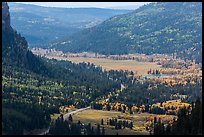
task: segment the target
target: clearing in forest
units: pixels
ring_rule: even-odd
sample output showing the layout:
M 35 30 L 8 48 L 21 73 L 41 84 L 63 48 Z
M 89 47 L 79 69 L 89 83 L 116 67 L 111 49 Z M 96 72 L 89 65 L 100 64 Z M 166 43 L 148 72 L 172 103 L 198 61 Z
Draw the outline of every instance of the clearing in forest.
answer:
M 71 61 L 75 63 L 87 62 L 92 63 L 97 66 L 101 66 L 103 69 L 108 70 L 124 70 L 133 71 L 135 74 L 137 71 L 137 75 L 146 75 L 147 73 L 150 69 L 154 70 L 162 68 L 161 67 L 161 65 L 158 65 L 154 62 L 140 62 L 133 60 L 117 60 L 101 58 L 95 58 L 77 57 L 68 57 L 66 58 L 64 57 L 48 56 L 48 58 L 54 58 L 60 60 L 67 60 Z
M 87 109 L 87 110 L 82 111 L 73 115 L 72 115 L 74 122 L 78 122 L 79 119 L 81 122 L 86 124 L 91 123 L 91 124 L 95 129 L 97 126 L 97 124 L 100 124 L 102 128 L 103 126 L 105 129 L 105 134 L 110 135 L 116 135 L 117 133 L 120 135 L 149 135 L 149 133 L 146 129 L 145 127 L 146 119 L 153 116 L 160 116 L 158 115 L 146 113 L 134 114 L 128 114 L 115 111 L 107 111 L 91 109 Z M 133 128 L 132 130 L 128 128 L 120 129 L 116 130 L 114 126 L 107 125 L 107 120 L 108 120 L 112 118 L 116 118 L 119 120 L 132 120 L 133 122 Z M 101 119 L 105 120 L 104 121 L 104 125 L 101 125 Z M 172 120 L 173 118 L 173 116 L 168 116 L 166 117 L 171 117 Z M 167 116 L 165 115 L 164 115 L 162 116 Z

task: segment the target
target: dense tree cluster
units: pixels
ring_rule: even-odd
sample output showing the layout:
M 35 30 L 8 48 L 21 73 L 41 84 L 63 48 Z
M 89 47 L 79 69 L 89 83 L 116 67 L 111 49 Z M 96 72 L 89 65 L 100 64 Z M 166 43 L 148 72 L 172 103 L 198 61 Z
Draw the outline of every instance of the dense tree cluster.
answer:
M 91 106 L 95 109 L 102 110 L 109 110 L 107 111 L 113 110 L 123 112 L 127 112 L 131 114 L 133 113 L 142 112 L 147 112 L 157 114 L 165 114 L 176 115 L 178 111 L 178 109 L 183 106 L 181 105 L 181 104 L 177 106 L 167 105 L 163 106 L 162 103 L 165 103 L 170 100 L 175 100 L 180 99 L 182 100 L 180 101 L 184 103 L 183 105 L 187 105 L 185 103 L 189 103 L 196 100 L 196 98 L 201 97 L 202 95 L 202 81 L 197 81 L 196 83 L 192 83 L 187 80 L 187 84 L 174 84 L 166 82 L 156 82 L 149 80 L 145 80 L 142 82 L 137 81 L 135 78 L 135 82 L 131 82 L 134 80 L 132 78 L 128 78 L 128 80 L 122 79 L 120 80 L 125 80 L 124 84 L 126 88 L 123 89 L 123 91 L 116 92 L 112 92 L 107 96 L 103 97 L 105 98 L 99 98 L 102 100 L 92 102 Z M 158 106 L 152 105 L 156 103 L 157 103 L 160 102 L 161 104 L 162 105 Z M 186 96 L 184 97 L 181 96 Z
M 151 74 L 156 75 L 160 74 L 160 71 L 156 69 L 157 70 L 152 69 L 154 70 L 150 69 L 147 73 L 147 74 Z
M 97 127 L 95 128 L 90 124 L 92 123 L 86 124 L 84 124 L 79 121 L 76 123 L 73 122 L 73 118 L 71 121 L 71 114 L 68 121 L 66 119 L 65 121 L 62 114 L 61 116 L 56 119 L 56 120 L 52 122 L 49 132 L 49 134 L 54 135 L 105 135 L 105 131 L 104 127 L 101 128 L 100 124 L 97 124 Z
M 4 101 L 2 105 L 3 106 L 2 111 L 2 121 L 3 126 L 2 128 L 3 132 L 10 134 L 18 134 L 16 135 L 24 134 L 24 131 L 28 131 L 36 129 L 47 128 L 45 127 L 49 126 L 51 120 L 49 111 L 47 106 L 43 105 L 40 105 L 32 103 L 25 103 L 21 101 L 9 100 L 5 101 Z
M 199 99 L 192 103 L 192 108 L 188 107 L 188 108 L 185 107 L 179 110 L 177 121 L 175 118 L 173 122 L 174 123 L 171 123 L 164 125 L 161 120 L 155 121 L 154 124 L 154 134 L 157 135 L 201 135 L 202 133 L 202 104 Z
M 87 107 L 93 101 L 98 97 L 102 96 L 112 90 L 114 91 L 119 88 L 119 83 L 111 77 L 114 73 L 102 72 L 101 68 L 97 68 L 91 64 L 86 64 L 84 63 L 77 65 L 67 63 L 71 66 L 67 66 L 66 62 L 59 62 L 54 60 L 53 62 L 57 62 L 55 65 L 66 65 L 61 68 L 55 71 L 56 73 L 60 72 L 54 76 L 50 76 L 45 74 L 45 76 L 42 74 L 37 74 L 31 71 L 26 69 L 8 65 L 3 66 L 2 96 L 3 102 L 9 103 L 16 111 L 16 108 L 12 105 L 14 101 L 19 100 L 23 103 L 32 103 L 40 105 L 44 105 L 48 107 L 48 114 L 59 113 L 59 106 L 66 106 L 73 105 L 77 108 Z M 66 71 L 59 70 L 63 68 L 63 67 L 72 70 L 73 73 Z M 49 68 L 52 69 L 54 70 L 55 68 Z M 26 110 L 29 111 L 29 109 Z
M 138 82 L 134 84 L 130 83 L 128 84 L 126 89 L 124 89 L 124 91 L 119 93 L 118 95 L 116 94 L 111 94 L 114 95 L 109 98 L 110 102 L 118 102 L 123 103 L 128 105 L 131 104 L 135 104 L 138 106 L 140 106 L 144 104 L 147 105 L 151 105 L 158 102 L 164 102 L 170 100 L 180 99 L 180 97 L 176 95 L 187 95 L 187 97 L 181 100 L 184 102 L 191 102 L 197 100 L 195 99 L 202 96 L 202 83 L 200 82 L 194 83 L 196 84 L 191 84 L 189 83 L 185 85 L 181 84 L 177 84 L 169 87 L 168 83 L 161 83 L 157 82 L 155 83 L 151 81 L 145 81 L 142 83 Z
M 132 121 L 124 120 L 119 120 L 116 118 L 112 118 L 111 120 L 110 118 L 108 122 L 107 120 L 107 125 L 115 126 L 115 130 L 116 129 L 128 128 L 133 129 L 133 122 Z

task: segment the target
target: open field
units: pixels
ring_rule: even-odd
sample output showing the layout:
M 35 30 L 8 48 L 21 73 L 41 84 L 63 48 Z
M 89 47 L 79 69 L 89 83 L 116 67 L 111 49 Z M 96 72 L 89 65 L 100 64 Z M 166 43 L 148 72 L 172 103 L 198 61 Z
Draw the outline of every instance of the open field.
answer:
M 139 128 L 137 130 L 131 130 L 128 128 L 123 129 L 119 130 L 116 130 L 114 126 L 107 125 L 107 119 L 113 118 L 118 118 L 118 116 L 122 116 L 124 117 L 129 115 L 125 114 L 120 113 L 122 112 L 109 111 L 96 110 L 92 109 L 88 109 L 88 110 L 83 111 L 73 115 L 72 117 L 73 117 L 74 122 L 76 122 L 79 120 L 83 123 L 87 123 L 85 124 L 91 123 L 92 127 L 93 125 L 95 129 L 98 123 L 101 124 L 101 119 L 103 119 L 105 124 L 100 126 L 104 126 L 105 130 L 105 134 L 112 135 L 116 135 L 117 133 L 120 135 L 130 134 L 131 135 L 145 135 L 149 134 L 149 132 L 145 130 L 144 126 L 141 125 L 144 123 L 145 123 L 145 116 L 147 114 L 137 114 L 142 116 L 133 116 L 134 121 L 133 119 L 134 129 L 135 129 L 135 127 Z
M 54 113 L 56 114 L 51 115 L 51 119 L 54 120 L 56 120 L 59 116 L 60 118 L 60 114 Z M 70 108 L 69 111 L 69 113 L 74 111 L 78 109 L 74 108 Z M 62 115 L 63 113 L 63 115 L 67 113 L 68 112 L 61 112 Z
M 147 74 L 147 72 L 150 68 L 153 69 L 160 69 L 161 67 L 161 65 L 157 65 L 156 63 L 152 62 L 140 62 L 132 60 L 116 60 L 108 59 L 98 58 L 94 58 L 76 57 L 66 57 L 68 58 L 52 56 L 46 56 L 49 58 L 53 58 L 61 60 L 67 60 L 71 61 L 75 63 L 85 62 L 89 62 L 94 64 L 98 66 L 100 66 L 104 69 L 109 70 L 126 70 L 130 71 L 137 72 L 138 75 L 143 75 Z
M 72 116 L 74 121 L 74 122 L 78 122 L 79 119 L 82 123 L 87 123 L 85 124 L 91 123 L 92 127 L 93 125 L 95 128 L 98 123 L 101 124 L 101 119 L 105 120 L 104 121 L 104 125 L 100 125 L 105 127 L 105 133 L 109 135 L 116 135 L 117 133 L 120 135 L 142 135 L 148 135 L 149 133 L 149 132 L 145 130 L 145 127 L 146 119 L 151 116 L 158 116 L 158 115 L 146 113 L 134 114 L 131 115 L 119 112 L 113 111 L 105 111 L 101 110 L 87 109 Z M 126 120 L 131 119 L 133 122 L 133 126 L 134 124 L 133 130 L 127 128 L 119 130 L 117 130 L 112 126 L 106 124 L 107 123 L 107 119 L 111 119 L 109 118 L 117 118 L 122 120 Z M 169 117 L 173 117 L 171 116 L 166 116 Z M 164 114 L 163 116 L 165 116 Z

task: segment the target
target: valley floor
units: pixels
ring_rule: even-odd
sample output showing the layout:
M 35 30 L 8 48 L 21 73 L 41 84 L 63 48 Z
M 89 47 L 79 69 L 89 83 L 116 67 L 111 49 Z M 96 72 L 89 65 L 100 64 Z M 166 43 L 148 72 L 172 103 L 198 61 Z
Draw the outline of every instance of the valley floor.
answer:
M 115 134 L 122 135 L 148 135 L 151 133 L 147 130 L 146 129 L 147 123 L 149 122 L 151 118 L 156 117 L 160 117 L 163 119 L 168 119 L 168 121 L 172 120 L 172 119 L 177 116 L 169 115 L 159 115 L 147 113 L 137 113 L 133 114 L 123 113 L 116 111 L 107 111 L 91 109 L 87 109 L 73 114 L 72 116 L 74 124 L 75 123 L 77 123 L 79 121 L 84 124 L 92 123 L 90 124 L 95 128 L 97 128 L 97 124 L 100 124 L 101 128 L 104 127 L 105 129 L 105 134 L 108 135 L 117 135 Z M 129 120 L 133 121 L 133 129 L 125 128 L 119 129 L 115 129 L 115 127 L 110 125 L 107 125 L 107 120 L 111 119 L 112 118 L 116 118 L 119 120 Z M 104 123 L 105 124 L 101 125 L 101 119 L 103 119 Z M 55 115 L 58 116 L 58 114 Z M 53 116 L 54 120 L 56 117 L 54 118 Z
M 143 75 L 147 74 L 147 70 L 148 71 L 151 69 L 160 69 L 161 67 L 161 65 L 157 65 L 157 63 L 155 62 L 140 62 L 133 60 L 117 60 L 102 58 L 96 58 L 78 57 L 66 57 L 68 58 L 63 57 L 53 56 L 47 56 L 48 58 L 52 58 L 60 60 L 66 60 L 71 61 L 75 63 L 78 63 L 87 62 L 95 64 L 97 66 L 101 66 L 103 69 L 108 70 L 124 70 L 132 71 L 137 74 L 139 75 Z

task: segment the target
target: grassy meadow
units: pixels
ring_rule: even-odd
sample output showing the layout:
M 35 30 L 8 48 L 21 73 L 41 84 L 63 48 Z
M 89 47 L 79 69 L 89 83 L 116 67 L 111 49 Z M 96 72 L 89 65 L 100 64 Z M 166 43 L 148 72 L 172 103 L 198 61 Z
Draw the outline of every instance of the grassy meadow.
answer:
M 174 116 L 158 115 L 146 113 L 142 113 L 132 114 L 132 115 L 115 111 L 106 111 L 100 110 L 88 109 L 81 112 L 77 113 L 72 116 L 74 121 L 74 122 L 78 122 L 79 119 L 82 123 L 84 123 L 88 124 L 89 123 L 96 128 L 97 124 L 101 124 L 101 119 L 103 119 L 105 124 L 100 126 L 105 128 L 105 134 L 110 135 L 116 135 L 117 133 L 120 135 L 142 135 L 147 135 L 150 133 L 146 130 L 145 125 L 147 121 L 145 121 L 151 117 L 158 116 L 166 119 L 167 118 L 172 120 Z M 112 118 L 116 118 L 119 120 L 132 120 L 133 122 L 133 130 L 126 128 L 120 130 L 116 130 L 114 126 L 107 125 L 107 120 L 111 119 Z
M 60 60 L 67 60 L 71 61 L 75 63 L 85 62 L 89 62 L 95 64 L 97 66 L 101 66 L 103 69 L 108 70 L 124 70 L 133 71 L 135 73 L 137 72 L 138 75 L 143 75 L 147 74 L 147 72 L 150 68 L 153 69 L 160 69 L 161 67 L 161 65 L 157 65 L 156 63 L 152 62 L 140 62 L 133 60 L 116 60 L 100 58 L 95 58 L 77 57 L 68 57 L 66 58 L 62 57 L 48 56 L 48 58 L 54 58 Z
M 103 119 L 105 124 L 100 126 L 105 128 L 105 134 L 110 135 L 116 135 L 117 133 L 120 135 L 148 135 L 149 133 L 150 132 L 146 131 L 144 126 L 143 126 L 146 121 L 146 115 L 148 114 L 135 114 L 131 116 L 134 125 L 133 130 L 126 128 L 120 130 L 116 130 L 114 126 L 107 125 L 107 119 L 116 118 L 121 117 L 122 117 L 122 120 L 127 120 L 130 116 L 129 114 L 125 114 L 120 112 L 112 111 L 106 111 L 100 110 L 88 109 L 81 112 L 77 113 L 72 116 L 74 121 L 74 122 L 78 122 L 79 119 L 82 123 L 87 123 L 85 124 L 92 123 L 90 124 L 96 128 L 97 126 L 97 124 L 101 124 L 101 119 Z

